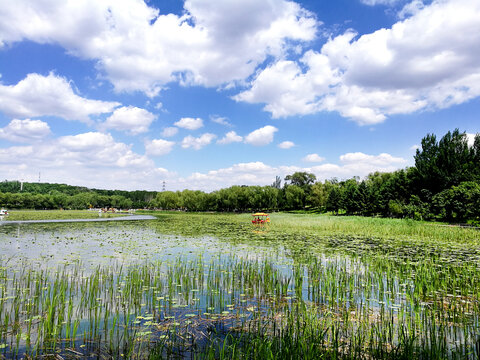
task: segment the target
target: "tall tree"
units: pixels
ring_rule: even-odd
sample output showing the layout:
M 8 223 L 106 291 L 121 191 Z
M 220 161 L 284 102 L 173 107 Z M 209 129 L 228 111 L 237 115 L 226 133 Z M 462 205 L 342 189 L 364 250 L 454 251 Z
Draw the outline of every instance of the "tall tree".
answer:
M 281 180 L 280 176 L 276 176 L 275 179 L 275 180 L 272 185 L 273 188 L 280 189 L 281 187 Z
M 330 190 L 327 200 L 326 205 L 326 209 L 327 211 L 331 211 L 337 214 L 338 214 L 339 211 L 341 207 L 341 203 L 342 197 L 339 185 L 337 184 L 333 184 Z
M 415 163 L 417 178 L 421 189 L 426 189 L 435 194 L 443 190 L 459 184 L 464 181 L 472 180 L 472 152 L 469 148 L 466 133 L 456 129 L 452 132 L 449 132 L 443 136 L 441 140 L 437 143 L 435 135 L 429 134 L 421 140 L 421 149 L 417 149 L 415 157 Z
M 305 172 L 295 172 L 294 174 L 285 176 L 285 182 L 289 181 L 291 185 L 295 185 L 300 187 L 304 189 L 305 191 L 305 187 L 314 183 L 317 177 L 313 174 Z

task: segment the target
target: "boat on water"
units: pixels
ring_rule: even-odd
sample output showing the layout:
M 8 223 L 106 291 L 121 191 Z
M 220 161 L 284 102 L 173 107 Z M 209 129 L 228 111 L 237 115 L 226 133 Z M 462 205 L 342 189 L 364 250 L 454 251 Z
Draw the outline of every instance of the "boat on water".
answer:
M 256 213 L 251 215 L 255 218 L 252 221 L 253 224 L 263 224 L 270 223 L 270 219 L 266 213 Z

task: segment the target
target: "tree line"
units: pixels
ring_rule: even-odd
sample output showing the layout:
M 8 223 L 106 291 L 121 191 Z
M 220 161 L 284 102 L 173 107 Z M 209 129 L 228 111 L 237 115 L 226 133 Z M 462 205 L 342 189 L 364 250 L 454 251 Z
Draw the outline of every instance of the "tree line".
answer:
M 336 179 L 317 181 L 315 174 L 300 171 L 286 176 L 283 180 L 277 176 L 273 184 L 266 186 L 233 186 L 208 193 L 190 190 L 153 192 L 143 191 L 98 190 L 60 184 L 24 183 L 22 192 L 20 182 L 0 182 L 0 206 L 12 208 L 67 208 L 78 209 L 90 207 L 145 208 L 157 208 L 166 210 L 243 212 L 247 211 L 310 210 L 339 214 L 392 217 L 406 217 L 416 219 L 480 223 L 480 134 L 475 135 L 473 145 L 469 145 L 467 135 L 456 129 L 437 140 L 435 135 L 429 134 L 424 137 L 414 157 L 415 166 L 391 172 L 369 174 L 363 181 L 356 177 L 340 181 Z
M 370 174 L 362 181 L 357 177 L 340 181 L 336 179 L 317 181 L 315 175 L 305 172 L 297 172 L 285 177 L 283 187 L 278 176 L 271 186 L 234 186 L 209 193 L 188 190 L 173 192 L 159 192 L 152 202 L 153 206 L 164 209 L 182 209 L 192 211 L 245 211 L 268 210 L 298 210 L 307 209 L 338 214 L 391 217 L 458 222 L 480 223 L 480 134 L 476 134 L 472 145 L 468 145 L 468 136 L 457 129 L 446 134 L 439 140 L 431 133 L 422 139 L 420 148 L 416 150 L 414 166 L 392 172 L 377 172 Z
M 63 184 L 41 183 L 22 183 L 18 181 L 4 181 L 0 183 L 0 206 L 9 208 L 40 209 L 57 209 L 61 208 L 70 209 L 84 209 L 92 207 L 97 208 L 120 208 L 124 209 L 135 208 L 144 208 L 150 206 L 151 201 L 155 198 L 157 192 L 151 191 L 133 191 L 113 190 L 91 189 L 84 187 L 74 186 Z

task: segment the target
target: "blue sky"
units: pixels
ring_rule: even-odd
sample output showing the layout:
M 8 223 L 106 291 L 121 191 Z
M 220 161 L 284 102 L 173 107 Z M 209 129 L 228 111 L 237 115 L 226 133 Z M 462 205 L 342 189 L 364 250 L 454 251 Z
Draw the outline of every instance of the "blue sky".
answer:
M 443 134 L 458 127 L 472 138 L 480 129 L 478 115 L 480 108 L 480 0 L 341 0 L 337 1 L 233 0 L 155 0 L 0 1 L 0 179 L 34 181 L 53 182 L 101 188 L 161 190 L 164 180 L 168 190 L 195 189 L 210 191 L 233 185 L 267 185 L 296 171 L 313 172 L 319 179 L 363 177 L 374 171 L 390 171 L 412 165 L 415 148 L 427 133 Z

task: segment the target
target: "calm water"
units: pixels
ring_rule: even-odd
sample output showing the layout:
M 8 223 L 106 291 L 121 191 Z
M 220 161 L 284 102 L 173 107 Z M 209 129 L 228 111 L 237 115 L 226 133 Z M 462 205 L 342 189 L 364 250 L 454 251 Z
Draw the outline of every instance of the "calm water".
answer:
M 33 223 L 23 223 L 5 224 L 0 227 L 0 260 L 12 269 L 27 264 L 40 267 L 49 268 L 62 264 L 79 261 L 87 267 L 95 267 L 99 265 L 120 264 L 129 264 L 146 261 L 173 259 L 181 255 L 187 258 L 192 258 L 201 253 L 208 258 L 214 254 L 222 253 L 226 254 L 233 253 L 246 256 L 255 257 L 268 251 L 267 247 L 252 254 L 248 254 L 249 247 L 229 244 L 207 236 L 192 238 L 158 233 L 149 221 L 127 222 L 123 221 L 95 222 L 88 221 L 72 222 L 37 221 Z
M 78 357 L 80 352 L 87 358 L 97 358 L 105 345 L 91 347 L 98 334 L 106 334 L 111 328 L 115 328 L 115 338 L 111 341 L 117 354 L 127 342 L 135 348 L 142 341 L 135 335 L 139 332 L 162 339 L 168 327 L 177 328 L 197 323 L 196 332 L 205 332 L 212 324 L 220 329 L 231 328 L 248 316 L 229 317 L 233 312 L 236 304 L 244 309 L 252 306 L 265 308 L 265 304 L 257 302 L 253 293 L 246 301 L 245 292 L 254 290 L 245 286 L 236 286 L 232 279 L 225 281 L 231 272 L 231 267 L 236 261 L 257 263 L 272 255 L 271 249 L 259 247 L 253 249 L 247 245 L 234 245 L 209 236 L 187 237 L 159 233 L 151 221 L 105 222 L 55 222 L 13 223 L 0 226 L 0 270 L 4 272 L 0 279 L 0 324 L 6 321 L 6 313 L 12 318 L 19 301 L 22 305 L 21 323 L 25 322 L 18 339 L 12 331 L 14 324 L 0 329 L 0 351 L 9 359 L 17 351 L 33 354 L 49 353 L 53 345 L 44 343 L 45 335 L 41 335 L 42 345 L 33 346 L 44 329 L 44 315 L 52 298 L 51 292 L 59 278 L 66 288 L 65 292 L 76 309 L 70 316 L 67 323 L 78 321 L 77 337 L 70 342 L 62 340 L 67 334 L 65 318 L 57 325 L 61 335 L 57 341 L 63 355 L 68 355 L 67 348 L 74 346 Z M 282 274 L 288 274 L 285 264 L 291 263 L 280 250 L 275 256 Z M 133 281 L 138 267 L 149 274 L 149 279 L 140 278 Z M 30 322 L 38 324 L 31 332 L 28 345 L 26 334 Z M 124 298 L 124 288 L 138 286 L 134 292 Z M 93 319 L 92 308 L 97 310 L 102 323 L 96 323 Z M 36 310 L 29 313 L 35 298 L 41 303 Z M 100 275 L 100 288 L 91 288 L 91 284 Z M 64 303 L 58 305 L 67 319 L 69 314 Z M 114 291 L 118 294 L 115 298 L 109 297 L 106 291 Z M 89 303 L 85 303 L 85 295 L 94 299 Z M 128 329 L 127 333 L 118 336 L 121 329 Z M 210 314 L 208 319 L 201 318 L 200 314 Z M 38 292 L 39 283 L 43 286 Z M 41 280 L 32 280 L 40 276 Z M 165 324 L 159 330 L 160 323 Z

